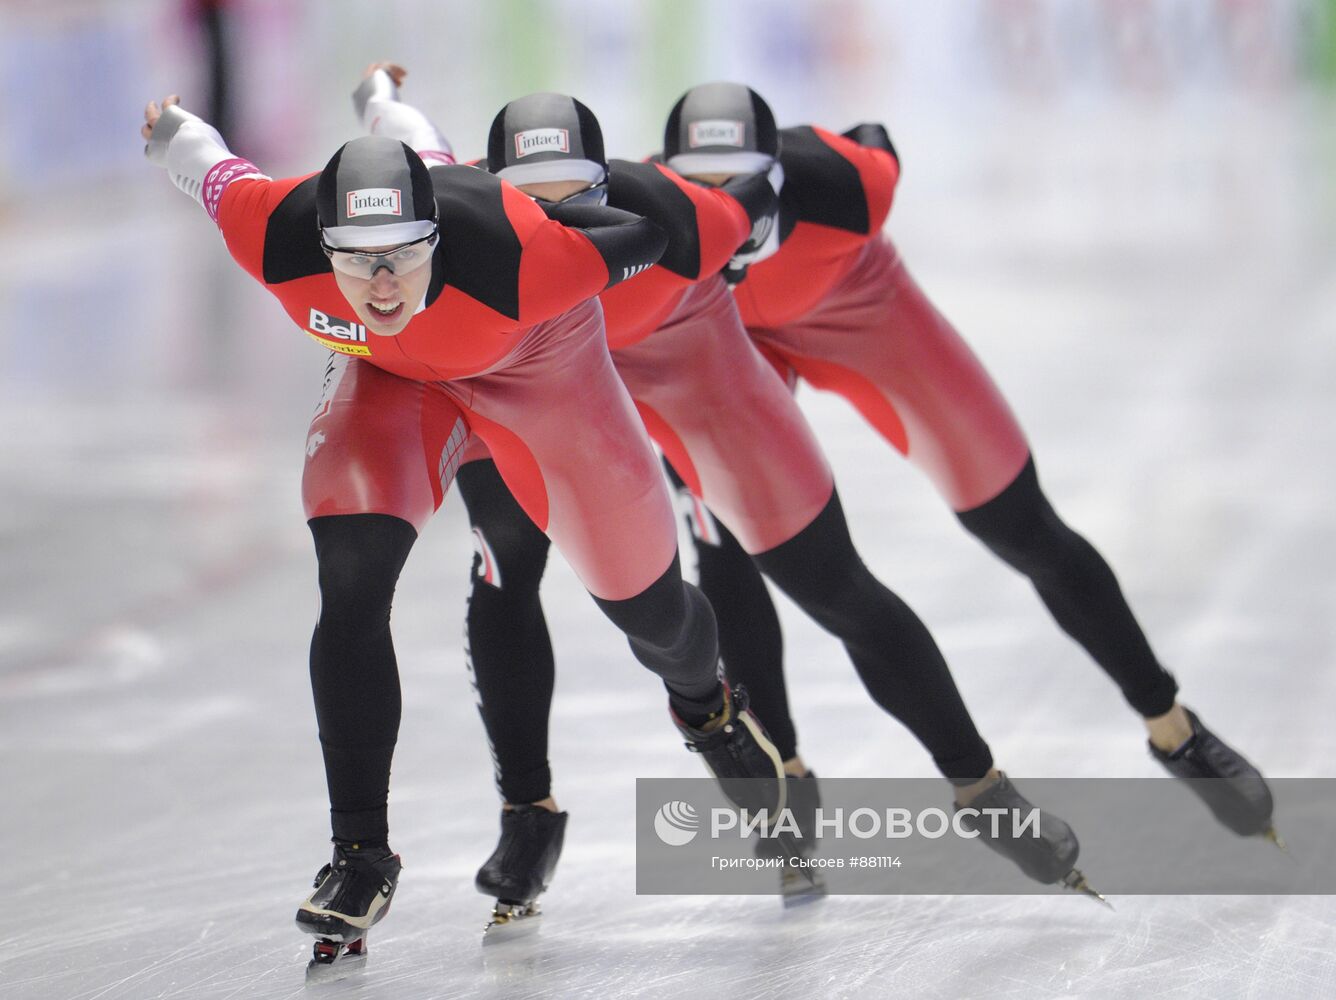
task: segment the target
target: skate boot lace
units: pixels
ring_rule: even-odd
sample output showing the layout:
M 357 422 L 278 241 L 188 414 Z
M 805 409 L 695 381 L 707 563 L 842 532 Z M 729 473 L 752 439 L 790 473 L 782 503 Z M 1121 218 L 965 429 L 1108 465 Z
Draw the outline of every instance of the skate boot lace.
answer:
M 736 761 L 741 759 L 738 745 L 733 739 L 742 713 L 746 711 L 748 706 L 748 697 L 745 688 L 740 685 L 728 691 L 723 710 L 723 718 L 719 726 L 707 733 L 690 726 L 693 739 L 685 742 L 685 746 L 691 753 L 703 753 L 725 746 Z

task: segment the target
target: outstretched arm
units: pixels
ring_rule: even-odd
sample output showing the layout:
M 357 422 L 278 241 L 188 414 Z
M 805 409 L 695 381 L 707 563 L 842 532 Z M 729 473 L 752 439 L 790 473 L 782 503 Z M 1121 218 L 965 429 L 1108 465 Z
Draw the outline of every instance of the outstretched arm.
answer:
M 370 134 L 396 138 L 410 146 L 430 165 L 434 163 L 452 164 L 456 162 L 449 142 L 421 111 L 400 101 L 399 89 L 408 72 L 401 66 L 388 62 L 376 62 L 368 67 L 360 84 L 352 96 L 354 109 L 363 127 Z
M 230 183 L 245 177 L 268 179 L 255 165 L 234 155 L 216 130 L 197 116 L 179 107 L 179 97 L 173 95 L 165 98 L 160 111 L 156 102 L 150 101 L 145 109 L 145 123 L 141 128 L 141 135 L 146 141 L 145 153 L 150 162 L 166 168 L 174 185 L 202 205 L 213 221 L 217 222 L 222 193 Z
M 542 206 L 548 217 L 580 232 L 596 249 L 608 270 L 607 288 L 647 269 L 661 257 L 667 245 L 667 236 L 661 227 L 649 219 L 611 207 L 557 203 Z

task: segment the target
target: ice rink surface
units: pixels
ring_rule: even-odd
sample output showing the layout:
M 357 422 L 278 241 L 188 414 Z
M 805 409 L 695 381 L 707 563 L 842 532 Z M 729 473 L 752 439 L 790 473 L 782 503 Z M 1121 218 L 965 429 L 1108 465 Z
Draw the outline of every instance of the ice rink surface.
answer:
M 204 216 L 148 167 L 123 188 L 85 192 L 51 211 L 15 201 L 0 217 L 0 238 L 24 248 L 0 277 L 0 300 L 9 304 L 0 400 L 0 780 L 0 995 L 9 1000 L 209 1000 L 300 997 L 310 944 L 291 917 L 327 852 L 326 801 L 305 662 L 316 605 L 314 563 L 297 493 L 306 425 L 325 359 L 227 259 Z M 1272 776 L 1334 777 L 1336 468 L 1336 149 L 1327 102 L 1256 97 L 1083 112 L 1024 105 L 914 128 L 890 229 L 926 291 L 971 341 L 1019 412 L 1054 504 L 1108 556 L 1186 702 Z M 498 804 L 460 642 L 472 539 L 453 494 L 420 541 L 399 584 L 394 620 L 405 705 L 392 794 L 392 841 L 406 863 L 393 913 L 373 934 L 367 973 L 318 995 L 386 1000 L 438 997 L 1317 997 L 1336 996 L 1336 906 L 1330 897 L 1118 897 L 1112 913 L 1072 896 L 835 898 L 789 913 L 772 898 L 639 897 L 634 893 L 633 780 L 698 774 L 667 720 L 662 692 L 555 556 L 543 590 L 559 664 L 552 751 L 556 797 L 572 818 L 540 934 L 496 948 L 479 945 L 489 903 L 472 889 L 472 874 L 494 845 Z M 1000 765 L 1014 776 L 1154 776 L 1139 725 L 1103 676 L 1051 622 L 1027 586 L 964 534 L 925 482 L 839 400 L 803 390 L 800 397 L 830 455 L 863 556 L 929 622 Z M 869 702 L 838 645 L 782 602 L 791 690 L 804 758 L 828 777 L 932 776 L 927 754 Z M 61 222 L 81 226 L 77 249 L 60 237 Z

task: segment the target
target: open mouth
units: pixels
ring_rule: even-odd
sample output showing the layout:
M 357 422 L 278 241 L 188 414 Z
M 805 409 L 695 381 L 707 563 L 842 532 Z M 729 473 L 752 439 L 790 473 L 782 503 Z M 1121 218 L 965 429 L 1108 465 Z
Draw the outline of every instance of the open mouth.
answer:
M 404 301 L 399 301 L 390 306 L 382 305 L 370 302 L 366 303 L 370 312 L 376 317 L 387 321 L 396 319 L 401 313 L 404 307 Z

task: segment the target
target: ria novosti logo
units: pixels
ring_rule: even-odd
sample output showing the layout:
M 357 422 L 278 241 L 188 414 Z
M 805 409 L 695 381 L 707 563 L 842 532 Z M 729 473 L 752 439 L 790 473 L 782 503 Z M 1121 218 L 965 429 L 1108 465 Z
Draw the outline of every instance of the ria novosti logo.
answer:
M 346 215 L 349 219 L 369 215 L 379 215 L 402 216 L 400 189 L 370 188 L 347 191 Z
M 661 841 L 669 846 L 677 847 L 684 846 L 692 841 L 699 831 L 699 819 L 695 810 L 689 803 L 678 800 L 669 802 L 662 806 L 655 815 L 654 824 L 655 831 Z
M 768 812 L 720 808 L 710 809 L 708 838 L 717 840 L 725 835 L 742 840 L 755 836 L 766 839 L 784 836 L 800 838 L 814 835 L 816 839 L 897 840 L 919 837 L 934 840 L 950 835 L 970 841 L 985 833 L 995 840 L 1007 830 L 1012 838 L 1041 838 L 1041 811 L 1032 805 L 1028 809 L 964 807 L 951 811 L 933 807 L 913 811 L 907 808 L 817 808 L 811 817 L 808 834 L 789 808 L 782 809 L 773 819 Z M 692 842 L 700 831 L 701 821 L 692 805 L 677 799 L 662 806 L 655 815 L 654 828 L 660 840 L 669 846 L 680 847 Z

